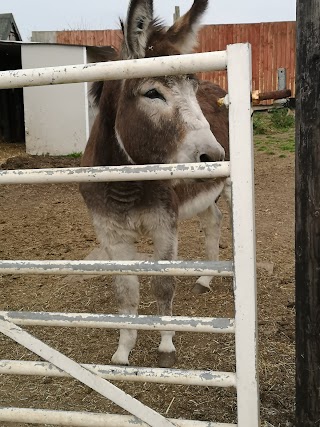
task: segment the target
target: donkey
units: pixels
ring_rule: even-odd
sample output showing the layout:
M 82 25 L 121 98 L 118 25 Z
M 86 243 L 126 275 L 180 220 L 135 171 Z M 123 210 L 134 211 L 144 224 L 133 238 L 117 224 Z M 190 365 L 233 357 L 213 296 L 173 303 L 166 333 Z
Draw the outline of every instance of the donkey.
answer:
M 93 84 L 93 92 L 99 108 L 82 160 L 82 166 L 91 166 L 220 161 L 228 156 L 228 116 L 224 107 L 219 108 L 216 101 L 226 94 L 221 88 L 209 82 L 200 82 L 193 74 L 167 77 L 146 78 L 99 82 Z M 135 243 L 139 236 L 146 235 L 152 239 L 154 247 L 154 259 L 159 260 L 174 260 L 177 255 L 177 227 L 178 219 L 199 215 L 206 238 L 206 250 L 209 259 L 218 260 L 221 214 L 215 202 L 225 189 L 226 179 L 213 180 L 147 181 L 136 182 L 84 183 L 80 184 L 80 191 L 89 210 L 100 246 L 110 260 L 133 260 L 138 258 Z M 124 37 L 119 59 L 128 59 L 174 55 L 191 53 L 196 45 L 200 19 L 208 6 L 208 0 L 195 0 L 190 10 L 169 28 L 164 27 L 161 22 L 153 17 L 153 0 L 130 0 L 126 21 L 122 25 Z M 139 282 L 136 276 L 116 276 L 114 283 L 120 314 L 137 315 L 139 300 Z M 151 280 L 159 315 L 171 315 L 175 286 L 175 278 L 158 276 Z M 117 350 L 111 359 L 113 364 L 129 365 L 129 355 L 136 342 L 137 331 L 121 329 Z M 158 362 L 160 367 L 171 367 L 175 361 L 175 348 L 172 341 L 175 332 L 162 331 L 158 353 Z M 208 290 L 211 277 L 203 277 L 198 280 L 194 290 L 198 293 Z

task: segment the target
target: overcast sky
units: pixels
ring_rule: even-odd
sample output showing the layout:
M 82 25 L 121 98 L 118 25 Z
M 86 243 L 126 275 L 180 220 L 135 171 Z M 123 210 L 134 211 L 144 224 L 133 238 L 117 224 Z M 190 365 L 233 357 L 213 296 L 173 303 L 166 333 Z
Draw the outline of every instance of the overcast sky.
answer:
M 118 17 L 124 17 L 129 0 L 57 0 L 53 1 L 41 0 L 11 0 L 2 2 L 0 13 L 13 12 L 18 27 L 24 41 L 28 40 L 32 31 L 48 30 L 81 29 L 101 29 L 118 28 Z M 295 20 L 295 0 L 211 0 L 210 5 L 204 20 L 205 24 L 262 22 Z M 193 0 L 154 0 L 156 14 L 165 19 L 167 23 L 171 24 L 175 5 L 180 6 L 182 14 L 191 6 Z

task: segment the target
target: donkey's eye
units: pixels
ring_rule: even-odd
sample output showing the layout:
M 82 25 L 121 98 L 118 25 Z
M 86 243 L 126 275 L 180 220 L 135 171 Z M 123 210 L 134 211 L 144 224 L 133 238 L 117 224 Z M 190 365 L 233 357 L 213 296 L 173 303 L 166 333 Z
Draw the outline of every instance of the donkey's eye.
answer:
M 162 94 L 155 89 L 152 89 L 148 91 L 143 95 L 146 97 L 152 99 L 159 99 L 166 102 L 166 100 Z

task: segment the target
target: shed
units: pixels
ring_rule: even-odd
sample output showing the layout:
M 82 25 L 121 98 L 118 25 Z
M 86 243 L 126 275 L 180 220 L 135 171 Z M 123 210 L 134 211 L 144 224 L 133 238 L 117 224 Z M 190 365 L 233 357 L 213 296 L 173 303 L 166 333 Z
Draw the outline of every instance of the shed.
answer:
M 22 118 L 19 122 L 23 127 L 19 141 L 25 141 L 27 153 L 37 155 L 47 154 L 52 155 L 64 155 L 81 152 L 84 150 L 96 112 L 89 95 L 89 83 L 78 83 L 64 85 L 24 88 L 21 92 L 21 99 L 15 99 L 11 107 L 22 112 Z M 15 57 L 19 63 L 19 68 L 27 69 L 89 63 L 112 59 L 114 55 L 114 49 L 108 46 L 98 47 L 91 47 L 75 45 L 63 45 L 55 43 L 26 43 L 10 41 L 0 41 L 0 54 L 7 54 L 11 57 Z M 4 112 L 10 110 L 10 105 L 6 99 L 3 103 Z M 5 136 L 5 141 L 15 140 Z
M 3 140 L 7 142 L 23 142 L 25 138 L 23 104 L 23 93 L 22 89 L 10 89 L 6 90 L 0 90 L 0 140 Z M 16 46 L 14 49 L 7 44 L 1 41 L 22 41 L 21 37 L 13 16 L 10 12 L 5 14 L 0 14 L 0 71 L 13 70 L 22 68 L 21 59 L 20 48 Z
M 15 22 L 14 17 L 12 13 L 7 13 L 3 14 L 0 14 L 0 40 L 21 41 L 22 41 L 22 39 L 17 26 Z
M 26 136 L 26 151 L 30 154 L 68 155 L 69 154 L 83 152 L 89 137 L 90 130 L 96 114 L 96 110 L 89 96 L 90 84 L 84 83 L 45 86 L 41 87 L 30 87 L 24 88 L 24 105 Z M 53 43 L 28 43 L 21 46 L 22 65 L 24 69 L 61 66 L 68 65 L 84 64 L 101 61 L 103 57 L 106 61 L 113 56 L 114 50 L 110 47 L 96 47 L 73 45 L 64 45 Z

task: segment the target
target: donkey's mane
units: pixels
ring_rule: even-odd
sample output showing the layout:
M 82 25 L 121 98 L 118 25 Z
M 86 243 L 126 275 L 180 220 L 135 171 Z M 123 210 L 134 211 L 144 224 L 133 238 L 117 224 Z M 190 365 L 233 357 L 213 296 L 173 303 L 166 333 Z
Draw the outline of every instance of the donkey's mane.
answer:
M 100 105 L 99 104 L 102 93 L 104 82 L 102 81 L 97 81 L 93 83 L 89 92 L 92 97 L 93 97 L 93 101 L 96 106 Z

